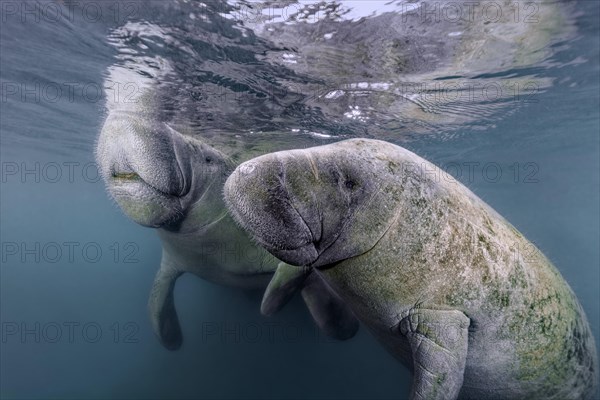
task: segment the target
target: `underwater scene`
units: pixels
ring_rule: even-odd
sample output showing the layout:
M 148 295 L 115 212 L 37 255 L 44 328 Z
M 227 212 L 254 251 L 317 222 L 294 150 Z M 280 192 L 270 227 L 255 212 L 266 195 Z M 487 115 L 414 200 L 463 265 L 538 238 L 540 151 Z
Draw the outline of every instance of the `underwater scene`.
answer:
M 0 398 L 15 399 L 598 399 L 600 316 L 600 2 L 594 0 L 205 0 L 0 0 L 0 26 Z

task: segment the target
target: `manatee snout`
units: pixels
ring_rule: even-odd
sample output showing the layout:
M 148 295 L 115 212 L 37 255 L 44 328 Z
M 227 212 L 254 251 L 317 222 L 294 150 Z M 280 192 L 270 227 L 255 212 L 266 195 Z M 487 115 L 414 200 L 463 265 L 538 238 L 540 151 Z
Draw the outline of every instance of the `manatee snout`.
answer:
M 108 116 L 99 137 L 96 155 L 100 170 L 109 192 L 127 216 L 143 226 L 160 227 L 182 215 L 181 197 L 189 191 L 189 162 L 178 155 L 178 148 L 182 147 L 181 139 L 174 135 L 165 124 L 146 121 L 126 115 L 117 114 Z
M 311 217 L 293 204 L 297 203 L 297 194 L 290 191 L 287 180 L 288 160 L 281 159 L 277 153 L 273 153 L 259 157 L 241 164 L 228 178 L 224 187 L 224 197 L 230 211 L 237 222 L 245 229 L 251 233 L 253 238 L 279 259 L 297 265 L 308 265 L 319 256 L 314 243 L 318 238 L 314 237 Z

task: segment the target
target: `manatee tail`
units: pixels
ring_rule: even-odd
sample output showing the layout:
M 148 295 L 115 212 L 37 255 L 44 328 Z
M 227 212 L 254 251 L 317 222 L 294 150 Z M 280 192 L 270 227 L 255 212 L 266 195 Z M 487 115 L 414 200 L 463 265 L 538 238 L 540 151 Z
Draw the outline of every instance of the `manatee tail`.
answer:
M 156 275 L 150 295 L 148 304 L 148 308 L 153 329 L 163 346 L 169 350 L 176 350 L 180 348 L 182 344 L 182 334 L 174 302 L 174 297 L 173 290 L 177 279 L 182 273 L 174 268 L 168 261 L 164 250 L 160 269 Z
M 327 284 L 311 269 L 302 268 L 289 265 L 282 262 L 278 267 L 264 294 L 261 306 L 261 314 L 269 316 L 278 311 L 293 297 L 296 292 L 301 291 L 302 296 L 316 324 L 327 336 L 339 340 L 346 340 L 352 338 L 358 330 L 359 323 L 351 310 Z

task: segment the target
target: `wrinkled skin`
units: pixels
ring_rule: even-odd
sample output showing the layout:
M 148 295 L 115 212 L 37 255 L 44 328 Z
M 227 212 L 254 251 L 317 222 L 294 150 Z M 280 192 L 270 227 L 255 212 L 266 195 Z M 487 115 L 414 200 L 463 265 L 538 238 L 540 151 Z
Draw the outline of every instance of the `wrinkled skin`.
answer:
M 268 251 L 287 263 L 316 271 L 329 284 L 388 350 L 412 370 L 414 376 L 411 399 L 587 399 L 594 395 L 597 384 L 597 354 L 590 328 L 582 308 L 570 288 L 553 265 L 511 225 L 469 190 L 432 164 L 403 148 L 377 140 L 353 139 L 325 146 L 268 154 L 243 163 L 229 176 L 224 189 L 225 200 L 234 218 Z M 270 287 L 263 301 L 267 303 L 276 293 Z
M 109 113 L 98 140 L 96 155 L 101 172 L 109 192 L 126 215 L 138 224 L 157 229 L 163 246 L 162 261 L 149 298 L 149 311 L 154 331 L 166 348 L 173 350 L 180 348 L 183 339 L 174 303 L 173 291 L 176 279 L 186 271 L 215 283 L 249 289 L 265 288 L 278 264 L 278 260 L 252 242 L 246 233 L 237 226 L 228 213 L 222 198 L 222 189 L 226 178 L 235 166 L 225 155 L 197 139 L 182 135 L 163 122 L 153 120 L 147 112 L 114 110 Z M 302 290 L 309 310 L 320 328 L 331 337 L 338 339 L 352 338 L 358 328 L 358 320 L 324 284 L 322 280 L 315 276 L 305 282 L 301 279 L 293 290 Z M 329 294 L 323 297 L 323 290 Z

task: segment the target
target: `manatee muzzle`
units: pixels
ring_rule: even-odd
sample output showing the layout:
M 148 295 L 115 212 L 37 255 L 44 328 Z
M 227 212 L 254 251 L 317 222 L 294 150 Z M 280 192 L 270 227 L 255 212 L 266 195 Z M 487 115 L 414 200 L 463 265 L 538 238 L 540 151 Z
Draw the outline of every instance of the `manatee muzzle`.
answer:
M 189 192 L 191 185 L 189 159 L 185 157 L 185 143 L 181 136 L 162 123 L 142 120 L 125 115 L 108 116 L 98 143 L 97 155 L 105 182 L 110 193 L 127 216 L 137 223 L 150 227 L 159 227 L 175 221 L 183 215 L 182 211 L 181 198 Z
M 136 173 L 128 173 L 126 174 L 115 174 L 109 185 L 109 190 L 117 203 L 126 215 L 138 224 L 149 227 L 157 228 L 162 226 L 182 215 L 181 203 L 178 197 L 164 193 L 154 188 L 145 182 Z
M 300 213 L 296 210 L 285 185 L 285 168 L 281 161 L 277 159 L 275 155 L 265 155 L 241 164 L 228 178 L 224 188 L 225 199 L 232 214 L 242 227 L 248 231 L 254 239 L 276 257 L 286 262 L 296 265 L 308 265 L 319 256 L 315 247 L 312 232 Z

